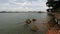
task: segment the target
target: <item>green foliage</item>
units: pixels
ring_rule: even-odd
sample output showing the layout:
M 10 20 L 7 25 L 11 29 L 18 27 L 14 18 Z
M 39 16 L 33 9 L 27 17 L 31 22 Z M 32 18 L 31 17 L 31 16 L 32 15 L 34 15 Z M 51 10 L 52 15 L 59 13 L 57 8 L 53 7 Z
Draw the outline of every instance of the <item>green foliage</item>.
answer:
M 57 9 L 60 9 L 60 1 L 49 1 L 45 4 L 49 7 L 53 7 L 51 8 L 53 9 L 52 12 L 59 12 L 60 14 L 60 10 Z M 46 10 L 49 12 L 49 9 Z

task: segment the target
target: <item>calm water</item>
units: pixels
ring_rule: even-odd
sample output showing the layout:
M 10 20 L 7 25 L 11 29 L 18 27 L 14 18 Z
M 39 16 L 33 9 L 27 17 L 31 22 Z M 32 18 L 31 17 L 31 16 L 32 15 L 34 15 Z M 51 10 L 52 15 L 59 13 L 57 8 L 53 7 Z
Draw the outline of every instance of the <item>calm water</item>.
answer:
M 0 34 L 45 34 L 47 29 L 47 28 L 44 27 L 44 24 L 42 27 L 41 23 L 45 22 L 49 19 L 49 15 L 48 17 L 47 13 L 0 13 Z M 34 18 L 38 20 L 36 21 L 35 25 L 38 25 L 39 29 L 39 31 L 35 32 L 31 31 L 31 26 L 32 28 L 33 24 L 29 25 L 29 27 L 27 27 L 25 26 L 25 22 L 23 22 L 27 19 L 29 19 L 27 18 L 32 19 Z

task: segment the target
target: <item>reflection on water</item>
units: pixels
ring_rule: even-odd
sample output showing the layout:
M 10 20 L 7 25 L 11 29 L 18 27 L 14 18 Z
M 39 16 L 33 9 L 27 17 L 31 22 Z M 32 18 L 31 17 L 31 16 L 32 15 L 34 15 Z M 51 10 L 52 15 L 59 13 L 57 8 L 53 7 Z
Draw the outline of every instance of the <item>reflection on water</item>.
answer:
M 42 23 L 46 23 L 50 17 L 46 14 L 48 13 L 40 13 L 42 14 L 38 13 L 0 13 L 0 34 L 45 34 L 48 28 L 47 26 Z M 34 24 L 32 23 L 28 25 L 30 26 L 26 26 L 25 24 L 25 20 L 29 18 L 30 19 L 36 18 L 34 19 L 38 19 L 37 20 Z M 40 29 L 36 32 L 31 31 L 31 27 L 34 25 L 35 25 Z

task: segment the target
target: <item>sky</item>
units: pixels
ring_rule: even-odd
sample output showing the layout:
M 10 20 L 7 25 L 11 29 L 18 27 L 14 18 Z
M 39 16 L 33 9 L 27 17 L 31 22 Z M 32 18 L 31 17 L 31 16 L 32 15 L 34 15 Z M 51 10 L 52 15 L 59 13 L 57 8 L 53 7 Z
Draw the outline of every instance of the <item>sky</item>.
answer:
M 46 11 L 47 8 L 45 2 L 46 4 L 47 0 L 0 0 L 0 11 Z

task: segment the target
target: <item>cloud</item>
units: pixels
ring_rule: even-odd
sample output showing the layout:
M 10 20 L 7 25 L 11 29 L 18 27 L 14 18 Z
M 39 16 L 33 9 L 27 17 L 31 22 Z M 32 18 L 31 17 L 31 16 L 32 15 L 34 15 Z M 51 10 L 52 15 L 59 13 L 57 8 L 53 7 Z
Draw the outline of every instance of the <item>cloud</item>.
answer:
M 2 3 L 0 2 L 0 11 L 5 10 L 5 11 L 10 11 L 11 10 L 11 11 L 35 11 L 35 10 L 38 11 L 38 10 L 45 11 L 47 8 L 45 4 L 46 3 L 46 0 L 6 0 L 6 1 L 3 0 Z M 9 1 L 7 2 L 7 1 Z M 1 0 L 0 0 L 1 1 Z M 4 3 L 3 3 L 4 2 Z
M 0 4 L 3 3 L 1 4 L 5 3 L 8 3 L 8 0 L 0 0 Z

